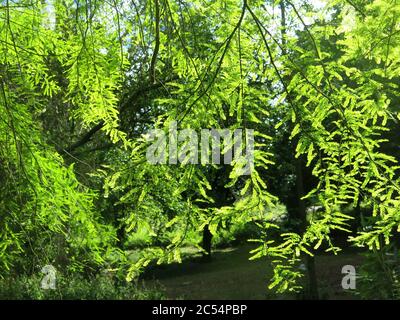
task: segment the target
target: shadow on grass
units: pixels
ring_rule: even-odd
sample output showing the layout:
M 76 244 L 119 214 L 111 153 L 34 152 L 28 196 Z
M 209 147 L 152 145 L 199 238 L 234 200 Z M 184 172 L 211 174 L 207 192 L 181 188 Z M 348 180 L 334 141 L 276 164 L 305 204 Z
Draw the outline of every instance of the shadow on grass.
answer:
M 271 299 L 297 299 L 295 294 L 278 295 L 268 288 L 272 274 L 272 268 L 267 258 L 249 261 L 252 245 L 244 245 L 239 247 L 216 250 L 210 262 L 204 262 L 200 254 L 194 251 L 180 264 L 176 263 L 168 265 L 155 266 L 151 268 L 143 275 L 142 279 L 147 287 L 160 286 L 165 290 L 166 296 L 170 299 L 215 299 L 219 300 L 230 299 L 252 299 L 256 300 Z M 362 260 L 356 252 L 349 252 L 336 256 L 322 255 L 316 257 L 316 266 L 320 289 L 320 295 L 322 299 L 356 299 L 350 292 L 344 291 L 341 286 L 342 275 L 341 270 L 343 265 L 350 264 L 358 266 Z

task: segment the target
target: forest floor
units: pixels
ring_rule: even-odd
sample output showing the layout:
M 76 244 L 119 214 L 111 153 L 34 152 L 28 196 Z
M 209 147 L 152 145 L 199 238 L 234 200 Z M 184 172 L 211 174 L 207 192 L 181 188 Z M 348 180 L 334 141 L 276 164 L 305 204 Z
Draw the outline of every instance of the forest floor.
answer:
M 249 251 L 253 248 L 250 244 L 237 247 L 215 250 L 212 261 L 203 263 L 200 256 L 193 251 L 189 259 L 185 259 L 181 264 L 175 264 L 158 266 L 147 272 L 142 283 L 148 288 L 157 287 L 162 289 L 168 299 L 292 299 L 299 298 L 293 295 L 278 295 L 267 288 L 272 274 L 271 266 L 266 259 L 248 260 L 250 256 Z M 336 300 L 347 299 L 358 299 L 350 292 L 342 289 L 341 284 L 343 275 L 341 271 L 343 266 L 348 264 L 356 267 L 361 264 L 362 256 L 352 250 L 348 250 L 336 256 L 328 255 L 320 255 L 315 258 L 320 298 Z

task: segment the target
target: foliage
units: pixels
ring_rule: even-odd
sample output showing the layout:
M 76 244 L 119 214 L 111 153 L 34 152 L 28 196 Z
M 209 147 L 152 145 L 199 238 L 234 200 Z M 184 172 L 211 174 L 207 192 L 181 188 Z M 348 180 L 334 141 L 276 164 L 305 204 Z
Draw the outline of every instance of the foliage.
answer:
M 45 290 L 40 287 L 41 277 L 36 277 L 20 276 L 16 278 L 7 280 L 1 280 L 0 289 L 0 299 L 5 300 L 11 299 L 14 300 L 18 299 L 27 300 L 78 300 L 76 299 L 85 300 L 141 300 L 164 299 L 163 293 L 158 289 L 152 289 L 142 288 L 139 284 L 118 282 L 110 276 L 100 274 L 95 277 L 85 278 L 79 275 L 57 275 L 56 290 L 49 289 Z
M 381 0 L 363 2 L 338 0 L 325 2 L 319 15 L 310 3 L 292 0 L 260 1 L 256 0 L 194 1 L 187 3 L 172 0 L 93 2 L 4 0 L 0 9 L 0 275 L 9 276 L 16 270 L 27 274 L 39 265 L 50 263 L 70 271 L 96 272 L 107 263 L 133 281 L 150 262 L 165 263 L 181 260 L 181 247 L 191 242 L 189 235 L 208 229 L 215 236 L 230 223 L 237 226 L 256 221 L 261 228 L 253 258 L 270 256 L 275 269 L 270 287 L 282 292 L 299 290 L 302 272 L 296 267 L 304 256 L 311 256 L 321 247 L 335 254 L 342 249 L 332 242 L 332 233 L 339 230 L 347 233 L 355 214 L 344 213 L 345 208 L 363 203 L 370 211 L 372 224 L 347 238 L 353 245 L 377 251 L 390 244 L 393 235 L 399 231 L 399 200 L 398 153 L 388 139 L 400 117 L 397 101 L 400 63 L 398 21 L 400 5 Z M 154 128 L 167 133 L 173 122 L 181 129 L 253 129 L 255 134 L 254 161 L 250 175 L 242 175 L 247 161 L 243 154 L 229 165 L 189 164 L 184 141 L 179 142 L 179 154 L 185 158 L 184 162 L 171 165 L 153 165 L 145 160 L 149 142 L 145 133 Z M 307 204 L 323 206 L 323 212 L 299 223 L 285 226 L 264 215 L 279 210 L 287 192 L 293 192 Z M 136 260 L 129 261 L 124 245 L 144 230 L 148 230 L 149 241 L 144 242 Z M 316 183 L 310 183 L 304 195 L 293 187 L 302 177 L 294 168 L 310 171 Z M 224 152 L 233 147 L 234 141 L 220 147 Z M 281 180 L 286 184 L 275 194 Z M 289 212 L 289 223 L 297 219 Z M 281 15 L 272 13 L 279 6 Z M 273 163 L 285 158 L 286 163 Z
M 363 255 L 365 260 L 358 275 L 357 282 L 356 295 L 363 299 L 399 299 L 399 277 L 398 258 L 398 254 L 393 246 L 389 246 L 381 251 L 369 252 Z

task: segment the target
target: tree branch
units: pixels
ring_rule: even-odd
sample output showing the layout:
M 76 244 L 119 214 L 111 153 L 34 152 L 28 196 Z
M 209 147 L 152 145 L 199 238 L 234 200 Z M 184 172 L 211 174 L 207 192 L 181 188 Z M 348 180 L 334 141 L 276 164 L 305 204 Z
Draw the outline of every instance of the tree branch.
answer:
M 156 79 L 155 74 L 155 67 L 159 50 L 160 44 L 160 13 L 159 0 L 154 0 L 155 6 L 155 45 L 151 61 L 150 70 L 149 68 L 150 83 L 155 83 Z
M 58 149 L 57 151 L 62 154 L 67 153 L 71 153 L 76 149 L 81 147 L 91 140 L 92 137 L 100 130 L 104 127 L 105 123 L 104 121 L 100 121 L 98 124 L 93 127 L 86 133 L 76 142 L 69 146 L 65 148 Z M 120 105 L 119 112 L 126 110 L 129 106 L 133 104 L 136 99 L 142 95 L 154 90 L 161 88 L 164 84 L 160 82 L 155 84 L 151 84 L 147 86 L 139 88 L 135 91 Z M 178 78 L 177 76 L 167 81 L 172 81 Z

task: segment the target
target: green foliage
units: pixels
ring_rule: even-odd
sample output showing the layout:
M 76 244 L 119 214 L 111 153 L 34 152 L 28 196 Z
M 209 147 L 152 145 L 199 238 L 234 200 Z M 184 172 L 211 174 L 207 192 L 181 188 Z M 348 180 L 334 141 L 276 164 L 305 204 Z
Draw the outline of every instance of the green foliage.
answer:
M 344 211 L 363 203 L 371 212 L 370 229 L 362 229 L 347 239 L 354 245 L 378 251 L 389 244 L 399 225 L 399 180 L 398 151 L 390 150 L 388 138 L 400 117 L 398 105 L 399 43 L 399 5 L 380 0 L 357 5 L 343 0 L 328 1 L 318 16 L 311 5 L 293 1 L 195 1 L 185 4 L 179 1 L 117 1 L 111 2 L 50 1 L 44 2 L 19 0 L 0 6 L 0 275 L 9 276 L 15 271 L 27 273 L 38 265 L 51 263 L 71 271 L 95 271 L 109 263 L 129 280 L 136 278 L 151 262 L 161 263 L 180 262 L 182 245 L 198 245 L 198 235 L 206 226 L 214 237 L 230 225 L 239 230 L 257 221 L 255 258 L 269 255 L 275 268 L 271 286 L 281 292 L 299 290 L 302 275 L 297 266 L 301 259 L 322 247 L 335 254 L 342 249 L 332 242 L 332 232 L 348 232 L 354 217 Z M 154 128 L 165 132 L 174 121 L 180 129 L 253 129 L 255 134 L 254 162 L 250 175 L 242 175 L 247 160 L 240 156 L 229 166 L 200 164 L 152 165 L 146 161 L 147 132 Z M 294 191 L 295 164 L 304 162 L 318 184 L 311 186 L 309 194 L 298 194 L 303 200 L 323 207 L 322 212 L 295 225 L 290 212 L 286 226 L 275 218 L 282 213 L 282 193 Z M 141 246 L 136 258 L 129 260 L 127 246 Z M 273 187 L 285 180 L 287 191 L 274 193 Z M 265 13 L 280 4 L 282 16 Z M 234 141 L 220 147 L 224 152 L 233 147 Z M 273 173 L 274 168 L 291 172 Z M 287 163 L 273 163 L 288 157 Z
M 98 275 L 95 277 L 85 278 L 78 274 L 57 275 L 56 283 L 57 289 L 42 289 L 40 285 L 42 276 L 21 276 L 0 281 L 0 299 L 5 300 L 11 299 L 14 300 L 74 300 L 141 300 L 164 299 L 164 294 L 157 288 L 149 289 L 142 287 L 138 284 L 123 282 L 118 282 L 109 275 Z
M 400 286 L 399 282 L 400 272 L 398 265 L 398 253 L 396 245 L 390 245 L 384 247 L 382 250 L 365 253 L 363 256 L 364 261 L 358 273 L 356 290 L 355 294 L 362 299 L 392 299 L 399 300 Z

